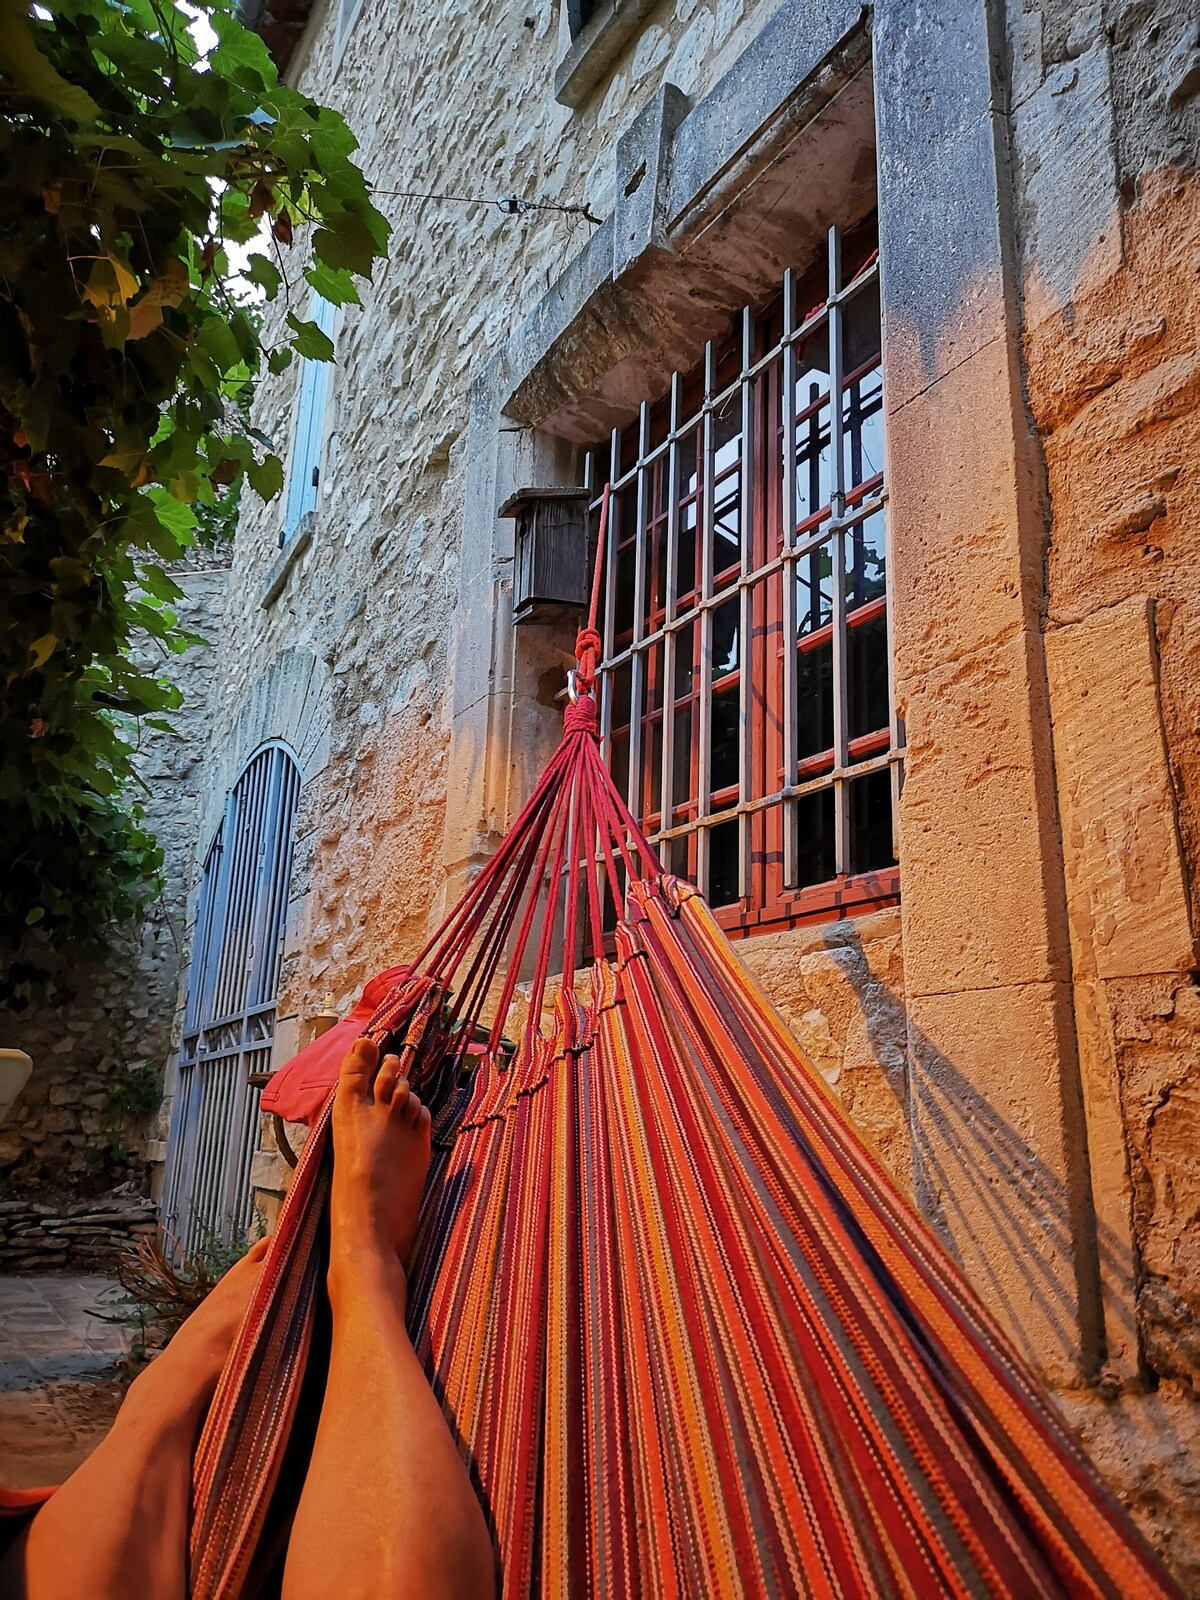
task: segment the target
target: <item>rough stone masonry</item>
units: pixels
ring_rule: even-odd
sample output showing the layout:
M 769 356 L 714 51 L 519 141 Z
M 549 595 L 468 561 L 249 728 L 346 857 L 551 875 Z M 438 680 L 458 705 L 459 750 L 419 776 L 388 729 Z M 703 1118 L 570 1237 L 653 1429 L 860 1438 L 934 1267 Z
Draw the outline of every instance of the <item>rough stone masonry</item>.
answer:
M 583 417 L 636 412 L 637 382 L 670 343 L 684 369 L 741 304 L 730 289 L 776 252 L 878 209 L 883 299 L 893 673 L 909 746 L 900 816 L 901 906 L 744 940 L 739 948 L 858 1127 L 995 1307 L 1183 1582 L 1200 1592 L 1196 1374 L 1200 1371 L 1200 1072 L 1195 940 L 1200 864 L 1200 428 L 1197 307 L 1200 38 L 1171 0 L 984 4 L 986 0 L 679 0 L 595 7 L 591 31 L 572 43 L 559 0 L 366 7 L 345 1 L 277 8 L 295 82 L 345 111 L 394 232 L 391 257 L 340 323 L 316 514 L 282 553 L 280 506 L 244 508 L 206 703 L 185 753 L 196 769 L 158 775 L 156 793 L 182 785 L 193 852 L 212 840 L 228 788 L 264 739 L 288 741 L 303 767 L 275 1060 L 306 1040 L 327 991 L 344 1007 L 371 973 L 411 952 L 503 833 L 555 728 L 568 630 L 511 627 L 512 543 L 495 510 L 521 484 L 578 482 Z M 70 1080 L 69 1047 L 51 1060 L 26 1120 L 57 1159 L 77 1160 L 83 1107 L 51 1135 L 49 1090 Z M 297 397 L 294 371 L 261 392 L 254 422 L 288 452 Z M 604 225 L 549 211 L 507 217 L 491 200 L 509 193 L 588 206 Z M 255 1180 L 278 1197 L 285 1177 L 267 1139 Z

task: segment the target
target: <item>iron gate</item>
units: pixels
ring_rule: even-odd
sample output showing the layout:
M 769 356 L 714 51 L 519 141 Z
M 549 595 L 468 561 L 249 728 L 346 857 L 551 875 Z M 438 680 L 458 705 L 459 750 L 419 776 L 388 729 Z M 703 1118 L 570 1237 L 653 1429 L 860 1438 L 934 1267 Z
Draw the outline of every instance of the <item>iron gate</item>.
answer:
M 268 1069 L 274 1032 L 276 1002 L 292 857 L 292 831 L 301 778 L 295 758 L 278 742 L 257 751 L 230 792 L 221 824 L 206 859 L 200 896 L 171 1125 L 163 1217 L 168 1232 L 189 1252 L 245 1233 L 252 1221 L 251 1162 L 258 1146 L 259 1092 L 248 1079 Z

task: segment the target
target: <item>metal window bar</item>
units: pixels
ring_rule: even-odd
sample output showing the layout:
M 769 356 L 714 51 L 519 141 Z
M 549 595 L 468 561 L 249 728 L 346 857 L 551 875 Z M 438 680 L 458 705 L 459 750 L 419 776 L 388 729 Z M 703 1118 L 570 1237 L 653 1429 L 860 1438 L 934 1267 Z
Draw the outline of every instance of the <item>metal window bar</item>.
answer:
M 752 701 L 754 686 L 753 607 L 755 588 L 750 581 L 754 568 L 753 530 L 754 526 L 754 486 L 755 390 L 747 376 L 754 362 L 754 318 L 749 306 L 742 312 L 741 402 L 739 556 L 740 582 L 739 605 L 739 698 L 738 763 L 737 878 L 739 899 L 747 899 L 751 888 L 751 817 L 744 809 L 753 799 Z
M 846 508 L 843 431 L 843 319 L 838 298 L 841 288 L 841 240 L 838 228 L 829 229 L 828 242 L 829 315 L 828 320 L 830 463 L 832 477 L 829 500 L 832 516 L 831 550 L 833 623 L 832 642 L 833 667 L 832 694 L 835 768 L 844 769 L 848 764 L 845 572 L 845 533 L 841 523 Z M 848 786 L 841 782 L 834 784 L 835 850 L 835 871 L 840 876 L 849 872 L 849 805 Z
M 789 892 L 800 886 L 799 802 L 812 794 L 833 791 L 836 876 L 852 872 L 849 782 L 886 769 L 891 777 L 893 842 L 905 751 L 903 726 L 896 714 L 891 639 L 891 559 L 885 483 L 861 478 L 862 402 L 845 390 L 846 304 L 879 278 L 876 257 L 843 284 L 841 232 L 833 227 L 827 237 L 827 294 L 824 302 L 802 318 L 798 315 L 796 271 L 784 274 L 780 338 L 756 355 L 754 313 L 747 307 L 740 316 L 741 369 L 718 391 L 718 348 L 709 340 L 703 358 L 703 399 L 697 411 L 683 415 L 684 376 L 672 374 L 666 436 L 650 444 L 650 405 L 640 406 L 636 459 L 623 469 L 620 430 L 613 429 L 607 471 L 615 509 L 622 491 L 636 485 L 637 525 L 634 613 L 629 641 L 618 645 L 615 621 L 618 531 L 610 537 L 605 559 L 603 658 L 599 669 L 602 751 L 611 760 L 615 727 L 614 673 L 628 664 L 631 675 L 628 800 L 636 815 L 645 816 L 642 741 L 651 650 L 661 649 L 662 717 L 661 793 L 654 844 L 694 838 L 694 879 L 708 889 L 712 828 L 736 818 L 739 827 L 737 877 L 743 901 L 751 885 L 751 818 L 778 806 L 782 813 L 782 883 Z M 739 727 L 737 803 L 713 811 L 712 738 L 714 613 L 735 594 L 731 586 L 714 593 L 715 419 L 730 404 L 741 407 L 739 612 Z M 878 513 L 883 517 L 889 718 L 886 749 L 858 752 L 849 732 L 847 548 L 858 563 L 863 526 Z M 798 647 L 804 622 L 797 599 L 802 565 L 825 548 L 830 561 L 833 742 L 824 770 L 810 777 L 800 771 Z M 765 762 L 753 749 L 754 596 L 778 573 L 781 586 L 783 783 L 755 794 L 755 775 Z M 753 527 L 765 494 L 756 494 L 755 471 L 772 461 L 773 447 L 756 406 L 756 387 L 775 363 L 780 371 L 779 417 L 784 443 L 780 465 L 778 551 L 754 546 Z M 694 625 L 700 684 L 692 736 L 696 747 L 694 795 L 680 796 L 675 784 L 674 717 L 679 636 Z M 667 580 L 659 619 L 651 623 L 646 608 L 646 530 L 652 468 L 661 460 L 667 472 Z M 815 392 L 798 417 L 799 350 L 824 326 L 828 343 L 828 393 Z M 683 457 L 700 433 L 699 502 L 695 535 L 683 527 Z M 698 544 L 697 598 L 681 605 L 678 583 L 680 540 L 695 536 Z M 822 507 L 821 517 L 798 517 L 797 445 L 806 430 L 810 444 L 808 505 Z M 593 453 L 584 464 L 594 514 L 606 479 Z M 820 456 L 828 454 L 828 494 L 820 494 Z M 851 483 L 847 482 L 847 435 Z
M 680 452 L 677 437 L 682 407 L 682 380 L 677 372 L 671 379 L 669 422 L 671 440 L 667 455 L 665 588 L 663 604 L 666 627 L 662 645 L 663 721 L 660 816 L 660 826 L 664 831 L 672 826 L 674 811 L 675 716 L 676 670 L 676 635 L 672 627 L 676 614 L 678 595 L 678 528 L 680 485 Z
M 711 339 L 705 346 L 700 471 L 701 497 L 697 522 L 699 530 L 701 565 L 701 610 L 698 618 L 700 687 L 694 736 L 697 742 L 697 824 L 695 842 L 696 882 L 707 887 L 709 880 L 711 832 L 711 758 L 713 663 L 713 559 L 715 536 L 715 457 L 714 390 L 716 386 L 717 350 Z
M 258 1143 L 258 1091 L 247 1081 L 252 1073 L 266 1070 L 270 1056 L 292 857 L 292 834 L 300 784 L 299 769 L 287 748 L 274 743 L 255 755 L 232 789 L 217 840 L 206 861 L 172 1122 L 163 1223 L 186 1251 L 202 1248 L 207 1241 L 244 1231 L 253 1219 L 249 1169 Z
M 796 428 L 796 348 L 794 340 L 797 290 L 795 270 L 787 269 L 783 282 L 781 377 L 782 476 L 780 514 L 780 550 L 785 563 L 795 544 L 796 458 L 792 443 Z M 798 654 L 794 643 L 797 637 L 796 570 L 784 565 L 781 574 L 782 678 L 782 743 L 785 780 L 797 771 L 797 744 Z M 783 801 L 783 887 L 791 890 L 798 882 L 797 850 L 798 806 L 795 798 Z

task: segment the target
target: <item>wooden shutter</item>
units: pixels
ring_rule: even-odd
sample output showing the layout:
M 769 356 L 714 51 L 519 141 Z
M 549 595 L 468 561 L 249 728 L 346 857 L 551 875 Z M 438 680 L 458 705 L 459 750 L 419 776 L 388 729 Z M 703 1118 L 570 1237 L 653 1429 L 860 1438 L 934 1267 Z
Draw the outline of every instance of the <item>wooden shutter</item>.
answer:
M 319 490 L 313 478 L 319 470 L 332 363 L 303 359 L 293 447 L 289 471 L 284 531 L 285 542 L 294 535 L 304 515 L 316 508 Z M 314 296 L 310 309 L 310 318 L 328 335 L 332 337 L 336 311 L 334 306 L 319 296 Z

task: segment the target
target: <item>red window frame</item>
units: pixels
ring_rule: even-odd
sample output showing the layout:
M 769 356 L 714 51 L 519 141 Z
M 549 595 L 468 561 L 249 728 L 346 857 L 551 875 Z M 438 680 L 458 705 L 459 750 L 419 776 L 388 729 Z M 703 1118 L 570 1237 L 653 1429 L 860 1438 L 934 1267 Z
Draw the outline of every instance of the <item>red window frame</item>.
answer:
M 888 641 L 883 460 L 864 461 L 868 422 L 876 448 L 883 434 L 879 346 L 861 309 L 878 289 L 873 218 L 845 239 L 831 229 L 828 263 L 799 281 L 789 273 L 782 296 L 757 317 L 744 313 L 739 337 L 706 349 L 705 361 L 656 403 L 642 405 L 638 423 L 613 436 L 606 475 L 589 455 L 588 482 L 597 491 L 605 476 L 614 483 L 607 557 L 605 657 L 601 672 L 605 751 L 633 809 L 671 867 L 709 892 L 718 921 L 732 934 L 856 913 L 899 902 L 899 865 L 857 860 L 863 838 L 877 854 L 884 849 L 880 812 L 886 783 L 891 841 L 901 778 L 904 734 L 895 713 Z M 803 816 L 817 795 L 831 797 L 836 870 L 816 882 L 800 882 Z M 798 442 L 807 426 L 813 442 L 803 457 L 813 476 L 813 494 L 800 497 L 789 538 L 784 513 L 790 479 L 783 444 L 787 428 Z M 823 327 L 828 371 L 807 405 L 785 398 Z M 818 615 L 798 623 L 803 565 L 819 568 L 823 551 L 845 576 L 841 595 L 819 578 L 810 584 Z M 795 639 L 790 780 L 787 760 L 785 660 L 788 629 Z M 804 748 L 804 713 L 823 727 L 832 707 L 835 727 L 828 742 Z M 857 327 L 866 355 L 849 369 L 840 354 Z M 835 426 L 829 373 L 841 374 L 842 406 Z M 737 893 L 731 894 L 729 848 L 736 832 Z M 742 726 L 731 771 L 728 725 Z M 661 798 L 669 768 L 672 805 L 664 818 Z M 637 762 L 638 782 L 629 785 L 630 760 Z M 806 673 L 818 687 L 804 700 Z M 796 596 L 789 611 L 787 573 Z M 629 716 L 635 695 L 642 715 Z M 718 704 L 736 714 L 715 717 Z

